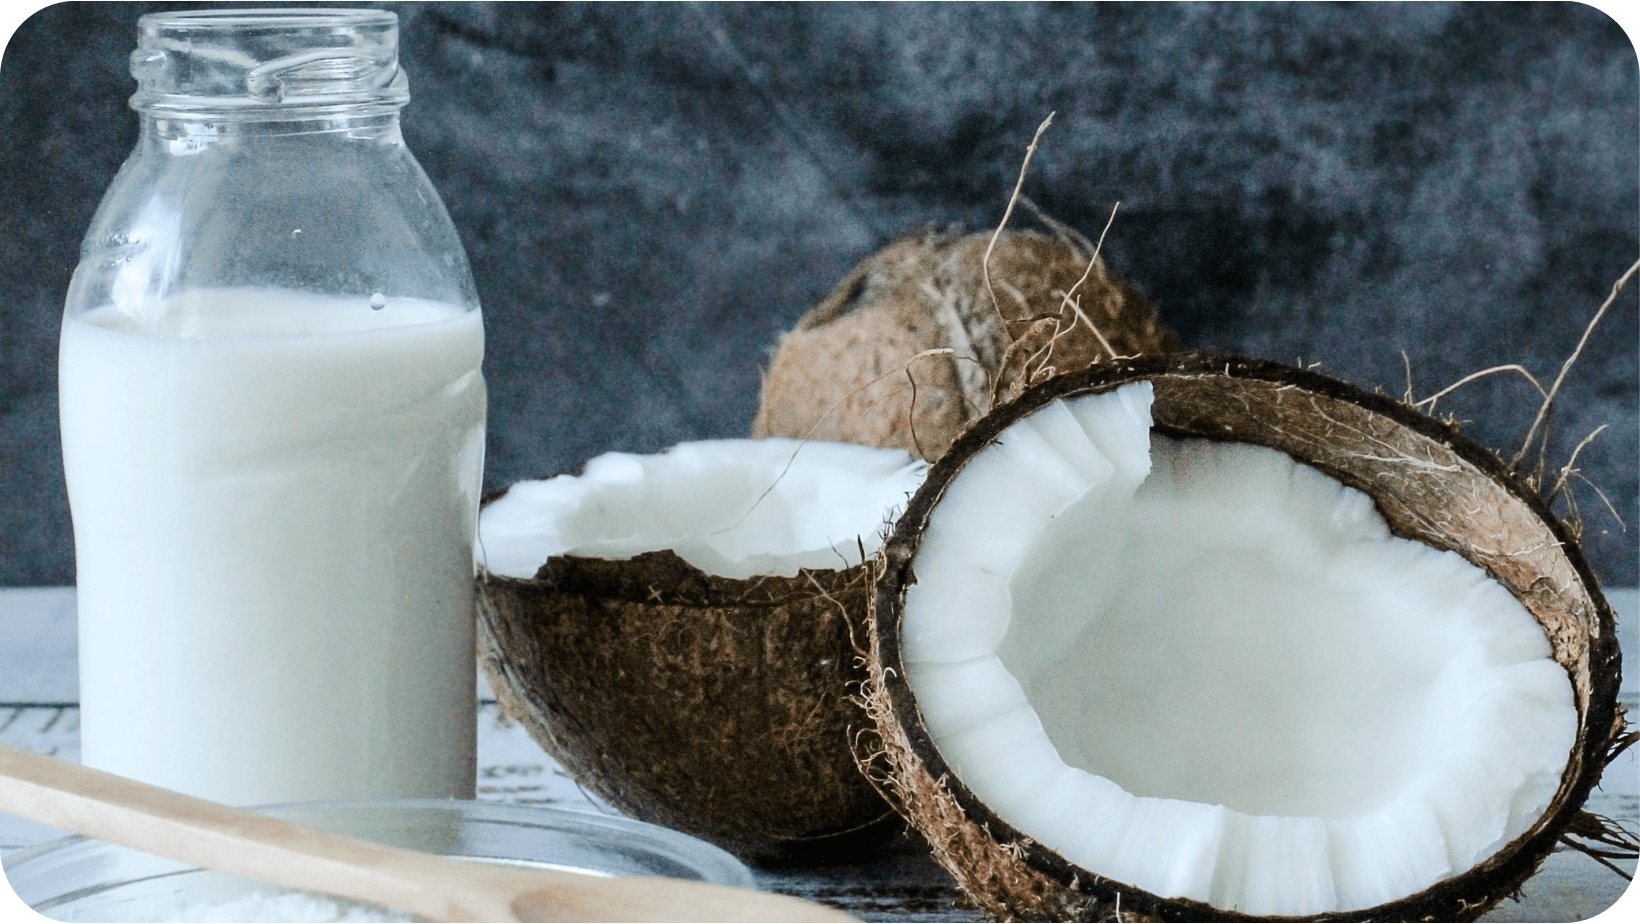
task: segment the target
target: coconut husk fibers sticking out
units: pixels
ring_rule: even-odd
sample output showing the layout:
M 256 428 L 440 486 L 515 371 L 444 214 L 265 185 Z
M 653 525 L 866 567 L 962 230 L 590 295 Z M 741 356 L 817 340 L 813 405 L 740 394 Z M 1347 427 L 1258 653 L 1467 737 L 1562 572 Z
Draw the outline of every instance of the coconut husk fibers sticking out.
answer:
M 1033 232 L 1003 231 L 997 236 L 931 229 L 896 241 L 863 261 L 781 339 L 764 380 L 752 434 L 837 441 L 903 449 L 931 460 L 940 457 L 963 427 L 1034 382 L 1111 357 L 1175 352 L 1180 341 L 1160 320 L 1153 307 L 1084 243 Z M 931 349 L 951 352 L 912 359 Z
M 517 720 L 584 787 L 632 817 L 691 833 L 751 860 L 767 863 L 814 862 L 854 855 L 900 830 L 903 824 L 855 767 L 847 735 L 869 721 L 848 695 L 865 676 L 849 614 L 864 614 L 871 583 L 866 566 L 742 580 L 711 576 L 664 550 L 619 560 L 554 556 L 533 581 L 486 574 L 480 609 L 480 658 L 505 713 Z
M 1473 920 L 1521 886 L 1568 831 L 1590 826 L 1580 809 L 1610 756 L 1621 750 L 1625 727 L 1616 699 L 1621 667 L 1613 613 L 1567 527 L 1494 454 L 1445 424 L 1404 405 L 1312 371 L 1233 357 L 1195 354 L 1124 361 L 1049 380 L 969 429 L 933 467 L 884 548 L 872 615 L 870 677 L 864 694 L 881 739 L 862 749 L 862 765 L 931 844 L 935 856 L 980 906 L 997 918 L 1036 920 L 1253 920 L 1200 902 L 1154 895 L 1077 867 L 1014 829 L 977 800 L 933 746 L 905 677 L 900 626 L 919 538 L 946 488 L 975 454 L 998 438 L 1010 424 L 1058 399 L 1106 391 L 1147 380 L 1154 387 L 1153 428 L 1166 435 L 1250 443 L 1277 449 L 1370 496 L 1395 535 L 1457 553 L 1501 583 L 1542 626 L 1556 660 L 1570 677 L 1578 720 L 1574 747 L 1549 808 L 1526 832 L 1468 871 L 1402 898 L 1364 910 L 1313 915 L 1312 920 Z

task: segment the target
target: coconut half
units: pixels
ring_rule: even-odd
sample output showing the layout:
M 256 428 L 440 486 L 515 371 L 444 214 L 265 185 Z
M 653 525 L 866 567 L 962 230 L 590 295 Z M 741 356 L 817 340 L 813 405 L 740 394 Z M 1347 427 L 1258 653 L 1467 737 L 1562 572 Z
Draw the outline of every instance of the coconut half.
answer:
M 632 817 L 684 831 L 760 862 L 822 861 L 850 855 L 900 829 L 901 823 L 852 762 L 850 740 L 870 721 L 848 695 L 863 679 L 863 623 L 872 581 L 865 559 L 878 551 L 885 528 L 923 478 L 927 466 L 901 451 L 792 440 L 720 440 L 682 444 L 659 456 L 610 453 L 589 461 L 580 474 L 515 484 L 480 511 L 480 658 L 500 703 L 581 785 Z
M 1225 356 L 1135 359 L 1053 379 L 977 423 L 935 464 L 887 543 L 873 611 L 871 678 L 865 693 L 882 741 L 862 762 L 972 897 L 997 917 L 1059 920 L 1154 919 L 1472 920 L 1520 886 L 1572 823 L 1624 726 L 1616 705 L 1620 666 L 1612 612 L 1568 531 L 1492 454 L 1445 424 L 1316 372 Z

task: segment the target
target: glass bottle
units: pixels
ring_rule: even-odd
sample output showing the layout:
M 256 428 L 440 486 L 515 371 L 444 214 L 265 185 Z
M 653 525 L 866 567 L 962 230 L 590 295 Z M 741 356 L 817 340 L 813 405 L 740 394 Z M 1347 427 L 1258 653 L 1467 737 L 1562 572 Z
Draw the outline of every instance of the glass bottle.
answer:
M 236 805 L 345 797 L 471 797 L 474 786 L 473 550 L 484 443 L 483 333 L 478 298 L 459 239 L 437 194 L 401 139 L 398 114 L 410 97 L 397 57 L 397 17 L 385 11 L 304 9 L 162 13 L 142 17 L 132 64 L 141 137 L 94 215 L 66 300 L 58 374 L 63 452 L 76 545 L 83 761 L 90 766 Z

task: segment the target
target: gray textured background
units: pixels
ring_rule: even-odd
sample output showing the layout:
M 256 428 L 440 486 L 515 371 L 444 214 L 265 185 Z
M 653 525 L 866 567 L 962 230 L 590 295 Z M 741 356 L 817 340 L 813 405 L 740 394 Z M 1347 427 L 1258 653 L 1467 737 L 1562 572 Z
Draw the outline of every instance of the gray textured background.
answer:
M 755 408 L 759 366 L 781 332 L 874 247 L 931 221 L 988 230 L 999 219 L 1034 127 L 1056 111 L 1025 191 L 1051 214 L 1094 235 L 1120 200 L 1105 256 L 1157 304 L 1187 344 L 1308 362 L 1400 396 L 1409 357 L 1419 398 L 1482 367 L 1518 362 L 1551 379 L 1614 281 L 1640 252 L 1640 74 L 1632 42 L 1603 12 L 1579 4 L 1523 5 L 517 5 L 396 3 L 414 100 L 403 116 L 406 139 L 444 197 L 470 256 L 486 313 L 491 410 L 486 477 L 490 487 L 572 466 L 604 450 L 655 451 L 681 440 L 745 435 Z M 126 64 L 139 14 L 166 4 L 66 4 L 43 9 L 18 27 L 0 63 L 0 577 L 0 586 L 73 583 L 72 543 L 57 442 L 54 367 L 62 298 L 92 209 L 137 135 Z M 1558 419 L 1555 461 L 1600 423 L 1611 426 L 1578 459 L 1630 527 L 1625 535 L 1591 490 L 1581 490 L 1596 568 L 1609 584 L 1635 585 L 1640 441 L 1640 299 L 1630 290 L 1575 369 Z M 1522 379 L 1496 376 L 1442 404 L 1491 446 L 1517 445 L 1538 402 Z

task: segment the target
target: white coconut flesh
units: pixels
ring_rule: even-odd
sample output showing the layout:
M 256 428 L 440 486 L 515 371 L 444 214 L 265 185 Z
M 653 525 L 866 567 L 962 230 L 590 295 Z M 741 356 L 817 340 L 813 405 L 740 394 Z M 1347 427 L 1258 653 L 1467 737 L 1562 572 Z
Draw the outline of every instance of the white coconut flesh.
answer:
M 856 565 L 881 547 L 883 532 L 924 478 L 927 465 L 904 451 L 791 439 L 728 439 L 684 443 L 658 455 L 610 452 L 588 461 L 581 474 L 515 484 L 480 513 L 480 555 L 490 573 L 530 579 L 550 556 L 565 555 L 620 559 L 646 552 L 669 550 L 708 574 L 735 579 L 763 575 L 796 576 L 800 569 L 838 569 Z
M 1270 448 L 1150 434 L 1150 384 L 1138 383 L 1104 394 L 1061 400 L 1014 424 L 966 464 L 931 513 L 916 554 L 900 633 L 906 676 L 932 739 L 953 772 L 982 803 L 1018 830 L 1089 872 L 1151 892 L 1254 915 L 1302 915 L 1362 909 L 1407 896 L 1473 867 L 1529 828 L 1547 810 L 1573 745 L 1577 720 L 1572 687 L 1538 624 L 1507 590 L 1460 556 L 1393 536 L 1368 496 Z

